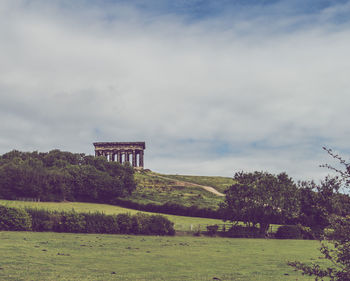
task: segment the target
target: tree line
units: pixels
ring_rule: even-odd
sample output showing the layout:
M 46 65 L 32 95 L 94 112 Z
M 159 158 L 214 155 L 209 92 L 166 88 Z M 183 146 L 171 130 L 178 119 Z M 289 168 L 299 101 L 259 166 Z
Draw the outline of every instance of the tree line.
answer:
M 131 166 L 127 165 L 123 165 L 116 162 L 108 162 L 104 157 L 95 157 L 77 153 L 65 152 L 58 150 L 53 150 L 47 153 L 39 152 L 22 152 L 14 150 L 0 156 L 0 198 L 11 200 L 19 198 L 38 198 L 43 201 L 70 201 L 93 202 L 109 203 L 112 199 L 125 196 L 131 194 L 136 187 L 133 177 L 133 170 Z
M 220 214 L 224 219 L 234 222 L 241 221 L 252 227 L 259 226 L 261 233 L 265 233 L 271 224 L 299 224 L 311 228 L 313 233 L 316 237 L 322 234 L 323 230 L 329 225 L 329 215 L 345 216 L 350 214 L 350 198 L 348 194 L 343 194 L 339 192 L 342 182 L 338 177 L 327 177 L 318 184 L 313 181 L 302 181 L 295 183 L 292 178 L 285 173 L 281 173 L 276 175 L 266 172 L 237 172 L 234 176 L 235 183 L 226 190 L 226 195 L 224 203 L 220 206 L 221 211 Z

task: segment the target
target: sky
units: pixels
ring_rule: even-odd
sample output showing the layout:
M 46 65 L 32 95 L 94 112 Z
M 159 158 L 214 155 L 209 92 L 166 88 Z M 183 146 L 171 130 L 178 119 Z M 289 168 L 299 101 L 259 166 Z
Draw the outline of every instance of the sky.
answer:
M 0 0 L 0 154 L 16 149 L 23 151 L 49 151 L 53 149 L 90 154 L 94 154 L 93 142 L 106 141 L 146 141 L 145 167 L 158 172 L 174 174 L 213 175 L 232 177 L 236 171 L 267 171 L 273 173 L 285 172 L 297 180 L 319 180 L 330 172 L 318 165 L 334 162 L 321 147 L 327 146 L 348 159 L 350 154 L 350 127 L 348 123 L 350 99 L 350 1 L 258 0 L 77 0 L 73 1 L 15 0 Z

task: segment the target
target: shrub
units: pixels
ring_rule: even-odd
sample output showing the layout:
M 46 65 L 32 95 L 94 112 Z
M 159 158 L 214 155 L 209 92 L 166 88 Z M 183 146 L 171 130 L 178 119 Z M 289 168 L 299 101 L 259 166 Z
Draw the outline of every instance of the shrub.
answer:
M 102 213 L 96 212 L 98 213 L 93 213 L 83 214 L 86 223 L 85 226 L 85 232 L 88 233 L 100 233 L 115 234 L 120 233 L 119 226 L 117 222 L 116 216 L 108 215 L 106 215 Z
M 61 223 L 58 225 L 60 226 L 58 230 L 60 232 L 67 232 L 78 233 L 85 232 L 85 228 L 86 224 L 85 218 L 83 214 L 76 213 L 75 211 L 70 211 L 72 212 L 63 212 L 62 215 Z
M 0 230 L 21 231 L 31 230 L 32 224 L 31 218 L 29 214 L 24 210 L 22 209 L 13 208 L 1 205 L 0 206 Z
M 119 227 L 119 233 L 123 234 L 127 234 L 131 233 L 132 226 L 133 220 L 132 222 L 132 218 L 130 214 L 119 214 L 116 216 L 116 220 Z M 135 232 L 135 229 L 134 230 Z
M 238 238 L 261 238 L 265 236 L 265 235 L 261 233 L 257 227 L 251 226 L 233 225 L 229 230 L 223 233 L 223 235 L 227 237 Z
M 56 225 L 58 223 L 59 219 L 54 219 L 54 215 L 58 216 L 49 211 L 41 209 L 35 209 L 25 208 L 26 212 L 31 216 L 32 222 L 32 230 L 35 231 L 39 232 L 48 231 L 53 231 L 56 221 Z
M 50 211 L 41 209 L 27 209 L 25 210 L 5 207 L 0 205 L 0 230 L 20 230 L 47 231 L 62 232 L 85 233 L 129 234 L 160 235 L 174 235 L 175 231 L 173 227 L 173 223 L 166 218 L 160 215 L 151 215 L 139 213 L 133 216 L 129 214 L 109 215 L 101 213 L 78 213 L 73 210 L 69 212 Z
M 150 227 L 151 219 L 150 221 L 151 216 L 146 214 L 140 213 L 140 212 L 132 216 L 132 223 L 131 229 L 132 233 L 137 234 L 141 234 L 148 235 L 152 233 Z
M 279 227 L 275 235 L 275 238 L 282 239 L 301 239 L 302 237 L 302 233 L 300 227 L 299 227 L 296 225 L 284 225 Z
M 216 235 L 219 227 L 218 225 L 211 225 L 207 226 L 207 234 L 210 236 L 212 236 Z
M 298 225 L 298 226 L 300 230 L 301 234 L 301 238 L 307 240 L 312 240 L 316 239 L 316 237 L 310 227 L 306 227 L 299 224 Z
M 149 224 L 149 232 L 150 234 L 163 235 L 174 235 L 175 233 L 175 231 L 173 227 L 174 223 L 168 220 L 167 218 L 160 215 L 153 215 L 150 217 Z

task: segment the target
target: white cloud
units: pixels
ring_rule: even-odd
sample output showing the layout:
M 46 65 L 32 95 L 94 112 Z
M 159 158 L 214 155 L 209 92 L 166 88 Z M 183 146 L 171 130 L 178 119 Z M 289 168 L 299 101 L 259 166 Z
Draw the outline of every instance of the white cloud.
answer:
M 350 97 L 348 93 L 349 86 L 350 62 L 347 58 L 350 47 L 350 27 L 345 23 L 337 25 L 328 20 L 341 9 L 348 9 L 349 5 L 332 7 L 319 15 L 311 16 L 317 24 L 308 24 L 298 27 L 297 23 L 307 21 L 306 16 L 271 17 L 257 16 L 255 20 L 249 21 L 238 15 L 186 23 L 183 17 L 174 15 L 157 16 L 137 10 L 126 4 L 104 7 L 83 6 L 79 3 L 68 8 L 58 4 L 39 1 L 3 1 L 0 7 L 0 111 L 1 125 L 0 152 L 5 152 L 14 148 L 24 150 L 46 150 L 57 148 L 93 154 L 93 141 L 113 141 L 146 140 L 146 163 L 151 169 L 171 173 L 232 175 L 234 170 L 268 170 L 274 172 L 285 171 L 296 178 L 317 177 L 324 174 L 317 166 L 325 161 L 320 146 L 325 145 L 348 152 L 350 132 L 347 119 Z

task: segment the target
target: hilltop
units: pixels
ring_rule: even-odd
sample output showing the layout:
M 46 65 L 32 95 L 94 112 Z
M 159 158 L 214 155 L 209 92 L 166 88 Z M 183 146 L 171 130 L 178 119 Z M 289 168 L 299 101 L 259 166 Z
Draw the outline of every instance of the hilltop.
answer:
M 125 198 L 131 201 L 144 204 L 163 204 L 167 202 L 170 202 L 189 207 L 190 206 L 195 205 L 200 208 L 206 208 L 217 209 L 219 205 L 224 199 L 224 192 L 226 188 L 233 184 L 233 179 L 227 177 L 175 175 L 167 175 L 145 170 L 135 172 L 134 177 L 137 186 L 131 195 Z

